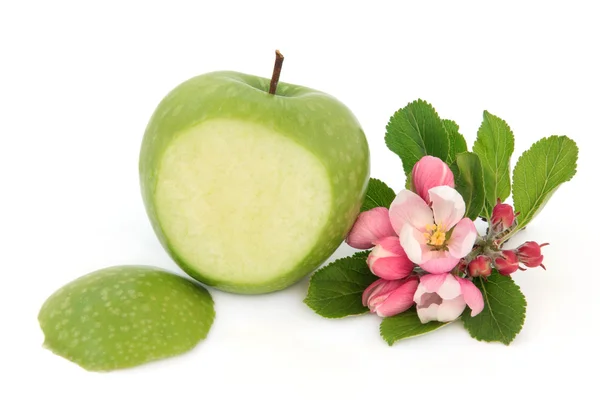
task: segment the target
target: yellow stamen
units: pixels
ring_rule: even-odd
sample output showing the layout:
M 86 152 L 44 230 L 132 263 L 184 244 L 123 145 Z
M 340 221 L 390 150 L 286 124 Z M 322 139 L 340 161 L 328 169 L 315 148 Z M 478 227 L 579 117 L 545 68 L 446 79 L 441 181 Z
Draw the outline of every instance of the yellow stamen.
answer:
M 444 245 L 446 240 L 446 231 L 442 225 L 431 224 L 427 224 L 425 228 L 427 231 L 423 233 L 428 245 L 439 247 Z
M 426 224 L 426 226 L 425 227 L 427 231 L 435 231 L 437 229 L 437 225 L 435 224 Z

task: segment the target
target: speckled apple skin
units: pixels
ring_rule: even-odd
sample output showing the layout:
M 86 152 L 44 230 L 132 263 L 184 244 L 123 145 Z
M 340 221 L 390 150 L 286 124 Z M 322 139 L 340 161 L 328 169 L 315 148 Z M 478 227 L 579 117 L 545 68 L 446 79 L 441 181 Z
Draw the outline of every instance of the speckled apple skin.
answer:
M 250 294 L 271 292 L 285 288 L 296 282 L 318 267 L 339 247 L 355 221 L 364 198 L 370 174 L 370 158 L 367 140 L 357 119 L 345 105 L 330 95 L 305 87 L 280 82 L 275 96 L 268 93 L 269 79 L 228 71 L 219 71 L 198 76 L 184 82 L 171 91 L 159 104 L 148 123 L 142 143 L 139 164 L 140 181 L 143 200 L 153 228 L 161 243 L 172 258 L 185 272 L 199 281 L 225 291 Z M 168 146 L 183 132 L 192 127 L 214 118 L 230 118 L 262 124 L 293 140 L 315 155 L 327 169 L 331 186 L 332 198 L 328 222 L 321 233 L 317 244 L 294 269 L 272 279 L 258 284 L 241 284 L 229 281 L 217 280 L 198 272 L 193 265 L 189 265 L 175 252 L 163 230 L 156 209 L 155 193 L 162 157 Z
M 56 354 L 73 362 L 90 371 L 107 371 L 133 367 L 152 361 L 174 356 L 189 351 L 207 336 L 215 316 L 213 299 L 206 289 L 189 279 L 151 266 L 116 266 L 102 269 L 78 278 L 59 289 L 48 298 L 40 309 L 38 320 L 45 337 L 44 346 Z

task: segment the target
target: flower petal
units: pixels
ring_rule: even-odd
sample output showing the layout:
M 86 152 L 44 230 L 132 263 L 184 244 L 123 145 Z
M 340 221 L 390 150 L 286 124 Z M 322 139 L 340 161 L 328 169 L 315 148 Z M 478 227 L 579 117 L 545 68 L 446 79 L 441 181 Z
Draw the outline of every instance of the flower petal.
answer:
M 475 316 L 483 310 L 484 306 L 484 302 L 483 297 L 481 292 L 470 280 L 462 278 L 456 278 L 460 285 L 464 300 L 471 310 L 471 317 Z
M 455 298 L 448 300 L 444 300 L 439 306 L 437 312 L 437 320 L 441 322 L 450 322 L 456 320 L 463 312 L 466 306 L 466 304 L 461 295 Z
M 432 211 L 424 200 L 416 194 L 408 190 L 401 190 L 398 194 L 390 206 L 389 215 L 392 227 L 399 236 L 404 226 L 408 224 L 422 231 L 427 224 L 433 224 L 433 215 Z
M 385 301 L 376 308 L 377 315 L 381 317 L 387 317 L 396 315 L 407 310 L 415 304 L 413 298 L 418 285 L 418 279 L 409 279 L 389 295 Z
M 373 311 L 376 306 L 385 301 L 390 294 L 404 284 L 404 280 L 393 280 L 379 279 L 374 282 L 365 289 L 362 297 L 363 305 L 367 306 Z
M 414 166 L 411 175 L 412 176 L 411 183 L 414 192 L 415 192 L 429 204 L 430 202 L 429 189 L 438 186 L 446 185 L 454 188 L 454 178 L 452 172 L 446 163 L 439 158 L 427 155 L 421 158 Z
M 384 280 L 383 279 L 379 279 L 374 282 L 370 285 L 363 291 L 362 298 L 362 302 L 363 306 L 368 306 L 368 302 L 370 297 L 377 291 L 381 291 L 381 286 L 384 282 Z
M 421 297 L 428 292 L 426 288 L 423 284 L 420 283 L 413 297 L 414 302 L 417 304 L 417 307 L 421 301 Z M 422 279 L 424 276 L 420 278 Z
M 428 253 L 424 254 L 423 259 L 425 259 L 425 256 L 429 256 L 427 261 L 420 263 L 416 263 L 423 269 L 428 272 L 432 274 L 436 274 L 445 273 L 450 271 L 459 263 L 459 259 L 451 256 L 449 252 L 445 251 L 429 251 Z
M 463 218 L 456 225 L 448 242 L 448 249 L 451 256 L 460 259 L 470 253 L 477 237 L 477 231 L 474 222 L 468 218 Z
M 400 236 L 400 243 L 406 254 L 409 259 L 416 264 L 420 264 L 424 262 L 423 251 L 427 249 L 427 246 L 425 244 L 425 239 L 422 233 L 409 224 L 404 225 L 404 226 Z
M 439 288 L 437 292 L 440 297 L 445 300 L 450 300 L 461 296 L 461 286 L 457 279 L 454 275 L 447 273 L 449 274 L 445 274 L 445 279 L 443 283 Z
M 403 255 L 406 254 L 400 243 L 399 237 L 395 235 L 379 239 L 375 242 L 376 246 L 370 254 L 376 253 L 376 257 L 383 257 Z
M 390 280 L 400 279 L 409 275 L 414 268 L 414 263 L 409 259 L 401 245 L 398 236 L 392 236 L 375 241 L 376 245 L 367 258 L 367 263 L 371 271 L 376 275 L 382 278 Z
M 454 189 L 448 186 L 439 186 L 429 190 L 430 197 L 432 202 L 432 206 L 435 223 L 443 226 L 447 231 L 456 225 L 464 216 L 465 212 L 465 203 L 461 195 Z
M 438 311 L 439 305 L 437 304 L 432 304 L 428 307 L 424 308 L 418 308 L 417 306 L 417 313 L 419 318 L 422 324 L 423 323 L 424 324 L 428 322 L 437 320 Z
M 367 211 L 360 213 L 351 230 L 346 239 L 346 241 L 351 247 L 359 249 L 367 249 L 373 247 L 375 241 L 382 238 L 396 235 L 390 222 L 389 211 L 384 207 L 378 207 Z
M 414 268 L 414 264 L 407 257 L 386 257 L 377 259 L 370 267 L 373 274 L 384 279 L 392 280 L 405 278 L 411 274 Z
M 448 274 L 444 273 L 440 274 L 429 274 L 423 275 L 420 279 L 421 285 L 424 287 L 425 291 L 430 293 L 437 292 L 442 285 L 445 281 Z

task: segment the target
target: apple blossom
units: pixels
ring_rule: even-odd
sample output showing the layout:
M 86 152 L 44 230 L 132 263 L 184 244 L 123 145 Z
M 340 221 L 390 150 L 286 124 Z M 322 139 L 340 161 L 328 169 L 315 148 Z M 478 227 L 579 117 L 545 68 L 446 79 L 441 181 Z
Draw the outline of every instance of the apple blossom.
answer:
M 424 156 L 413 166 L 411 177 L 411 183 L 413 191 L 417 193 L 427 204 L 431 203 L 429 192 L 429 189 L 439 186 L 449 186 L 454 188 L 454 177 L 452 172 L 446 163 L 437 157 L 429 156 Z
M 388 208 L 382 207 L 378 207 L 367 211 L 360 213 L 351 230 L 346 239 L 347 244 L 358 249 L 367 249 L 372 248 L 377 240 L 397 235 L 391 225 Z
M 391 236 L 375 241 L 376 245 L 367 258 L 367 263 L 372 273 L 379 277 L 390 280 L 405 278 L 410 275 L 414 268 L 413 262 L 409 260 L 401 245 L 397 236 Z
M 379 279 L 365 289 L 362 296 L 362 301 L 363 305 L 368 307 L 372 313 L 376 313 L 379 317 L 389 317 L 403 312 L 412 307 L 414 303 L 413 298 L 418 285 L 418 277 L 413 275 L 404 279 L 398 280 L 391 280 Z
M 452 270 L 458 263 L 460 259 L 470 253 L 472 249 L 477 236 L 477 232 L 474 223 L 468 218 L 464 218 L 465 210 L 465 203 L 461 195 L 454 189 L 448 186 L 439 186 L 429 189 L 431 207 L 418 195 L 408 190 L 400 191 L 390 207 L 390 220 L 393 228 L 400 238 L 400 242 L 409 259 L 426 271 L 432 273 L 443 273 Z
M 475 316 L 483 310 L 484 306 L 483 296 L 480 291 L 471 281 L 464 278 L 457 277 L 448 273 L 441 274 L 428 274 L 421 277 L 420 282 L 414 296 L 418 315 L 421 322 L 426 323 L 430 321 L 450 322 L 459 317 L 463 312 L 467 304 L 471 310 L 471 316 Z

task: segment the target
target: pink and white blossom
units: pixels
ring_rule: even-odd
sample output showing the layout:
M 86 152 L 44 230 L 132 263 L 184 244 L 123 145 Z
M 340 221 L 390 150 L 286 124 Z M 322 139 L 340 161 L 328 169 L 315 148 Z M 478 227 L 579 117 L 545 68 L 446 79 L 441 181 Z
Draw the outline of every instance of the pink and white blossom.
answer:
M 387 317 L 396 315 L 409 309 L 414 303 L 413 298 L 418 285 L 418 279 L 415 275 L 399 280 L 391 280 L 379 279 L 364 290 L 362 300 L 363 305 L 368 307 L 372 313 L 376 313 L 379 317 Z
M 391 236 L 375 241 L 376 245 L 367 258 L 367 263 L 372 273 L 377 276 L 389 280 L 393 280 L 405 278 L 411 274 L 414 268 L 414 264 L 407 256 L 401 245 L 397 236 Z
M 421 277 L 420 282 L 414 296 L 418 317 L 423 324 L 432 321 L 449 322 L 458 318 L 463 312 L 467 304 L 471 310 L 471 316 L 475 316 L 483 310 L 484 306 L 483 296 L 478 288 L 470 281 L 466 279 L 457 277 L 448 273 L 441 274 L 428 274 Z
M 391 205 L 389 210 L 391 225 L 400 238 L 400 242 L 409 259 L 426 271 L 435 274 L 448 272 L 456 266 L 461 258 L 465 257 L 472 249 L 476 239 L 477 233 L 474 223 L 468 218 L 464 218 L 465 210 L 465 203 L 461 195 L 454 189 L 448 186 L 440 186 L 429 189 L 429 194 L 431 201 L 431 207 L 418 195 L 408 190 L 401 190 Z
M 411 177 L 411 183 L 413 191 L 417 193 L 428 205 L 431 202 L 429 192 L 431 188 L 439 186 L 448 186 L 454 188 L 454 177 L 452 172 L 446 163 L 437 157 L 429 156 L 424 156 L 413 166 Z
M 367 211 L 360 213 L 351 230 L 346 239 L 346 241 L 351 247 L 359 249 L 368 249 L 373 247 L 378 240 L 391 236 L 397 236 L 391 225 L 388 208 L 382 207 L 378 207 Z

